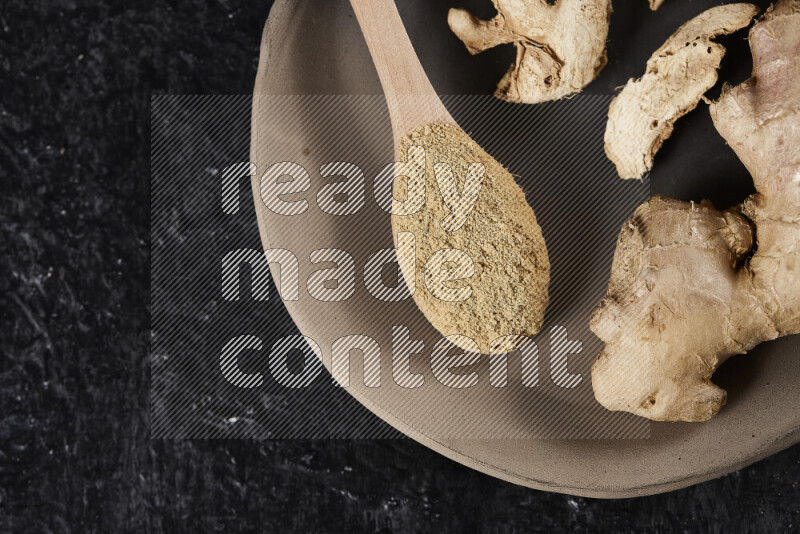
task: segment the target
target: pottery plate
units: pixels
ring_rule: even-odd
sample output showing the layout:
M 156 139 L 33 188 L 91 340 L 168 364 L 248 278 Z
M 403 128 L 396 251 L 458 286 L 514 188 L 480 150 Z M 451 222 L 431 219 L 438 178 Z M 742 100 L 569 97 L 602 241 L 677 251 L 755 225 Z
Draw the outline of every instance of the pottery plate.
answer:
M 603 293 L 619 227 L 641 201 L 654 192 L 683 200 L 710 198 L 721 208 L 736 203 L 753 190 L 746 171 L 713 128 L 705 104 L 678 122 L 675 133 L 658 155 L 649 182 L 629 183 L 618 180 L 602 152 L 603 116 L 612 94 L 631 77 L 640 76 L 649 55 L 683 22 L 714 4 L 709 1 L 667 0 L 657 13 L 649 12 L 646 0 L 632 0 L 615 6 L 608 48 L 609 65 L 581 96 L 552 105 L 519 107 L 494 100 L 488 96 L 514 57 L 512 48 L 502 47 L 471 57 L 446 26 L 447 9 L 458 4 L 485 18 L 492 15 L 490 0 L 401 0 L 398 6 L 411 40 L 432 83 L 457 120 L 490 153 L 516 174 L 545 232 L 553 268 L 550 306 L 541 345 L 541 388 L 509 388 L 501 395 L 488 384 L 468 390 L 448 388 L 434 380 L 428 363 L 412 357 L 409 365 L 425 376 L 425 386 L 412 390 L 391 384 L 391 370 L 381 369 L 381 388 L 366 387 L 363 372 L 355 371 L 346 390 L 373 413 L 411 438 L 460 463 L 505 480 L 538 489 L 605 498 L 654 494 L 701 482 L 742 467 L 800 441 L 800 338 L 794 336 L 763 344 L 747 355 L 730 359 L 713 379 L 729 393 L 728 405 L 707 424 L 649 423 L 628 414 L 609 415 L 605 423 L 602 409 L 592 401 L 589 368 L 601 344 L 587 330 L 588 315 Z M 318 181 L 321 162 L 357 161 L 370 188 L 380 160 L 392 156 L 391 137 L 378 78 L 349 3 L 343 0 L 276 0 L 264 32 L 253 106 L 252 159 L 259 169 L 293 157 Z M 290 249 L 300 260 L 300 280 L 310 280 L 309 253 L 322 247 L 349 251 L 360 273 L 374 250 L 392 245 L 388 215 L 366 196 L 366 207 L 356 216 L 332 216 L 320 209 L 308 193 L 309 209 L 299 217 L 278 216 L 264 206 L 257 177 L 253 187 L 263 247 Z M 343 335 L 368 334 L 383 347 L 392 346 L 392 326 L 403 325 L 430 350 L 438 336 L 410 300 L 388 304 L 374 299 L 361 284 L 347 302 L 321 303 L 305 294 L 285 304 L 301 333 L 318 343 L 323 361 L 330 370 L 331 343 Z M 553 325 L 563 325 L 565 334 L 582 341 L 582 352 L 570 362 L 570 370 L 584 379 L 569 396 L 547 384 L 546 358 L 559 331 Z M 720 77 L 737 84 L 749 73 L 749 53 L 742 32 L 720 41 L 729 48 Z M 552 111 L 571 136 L 587 136 L 574 144 L 558 132 L 535 136 L 554 120 L 545 116 Z M 565 411 L 559 417 L 545 407 L 559 393 Z M 520 380 L 519 371 L 509 366 L 508 382 Z M 473 368 L 483 378 L 487 376 L 484 361 Z

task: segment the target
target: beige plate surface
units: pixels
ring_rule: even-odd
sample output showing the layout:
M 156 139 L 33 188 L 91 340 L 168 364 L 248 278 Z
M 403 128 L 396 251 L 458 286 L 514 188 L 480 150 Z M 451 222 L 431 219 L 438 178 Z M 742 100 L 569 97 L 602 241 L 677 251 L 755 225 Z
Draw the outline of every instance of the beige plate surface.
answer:
M 462 404 L 447 391 L 428 388 L 428 396 L 400 399 L 353 386 L 348 389 L 363 405 L 408 436 L 458 462 L 496 477 L 534 488 L 586 496 L 610 498 L 654 494 L 694 484 L 735 470 L 800 441 L 800 358 L 796 357 L 799 339 L 794 337 L 763 345 L 747 357 L 733 358 L 736 362 L 722 370 L 719 382 L 730 391 L 730 403 L 713 421 L 703 424 L 652 424 L 649 439 L 630 440 L 454 439 L 430 431 L 420 432 L 428 403 L 450 404 L 465 424 L 483 425 L 500 406 Z M 336 0 L 276 0 L 264 33 L 255 94 L 380 94 L 380 84 L 348 2 Z M 313 239 L 323 239 L 332 247 L 338 240 L 352 239 L 353 232 L 373 227 L 369 220 L 355 227 L 337 227 L 338 221 L 318 212 L 303 222 L 304 228 L 317 226 L 313 234 L 274 217 L 256 197 L 256 208 L 264 247 L 290 244 L 299 257 L 314 248 Z M 403 1 L 399 7 L 406 26 L 437 91 L 445 95 L 459 92 L 447 78 L 455 67 L 449 63 L 437 68 L 437 53 L 425 44 L 434 30 L 443 36 L 447 30 L 442 20 L 431 19 L 431 12 L 440 17 L 448 2 Z M 330 324 L 356 332 L 375 312 L 367 302 L 351 302 L 331 309 L 331 320 L 321 320 L 311 299 L 286 304 L 302 333 L 318 341 L 325 352 L 334 335 Z M 312 123 L 307 124 L 309 151 L 326 150 L 314 136 Z M 410 303 L 400 313 L 414 316 L 417 329 L 426 324 Z M 466 56 L 458 69 L 479 65 Z M 268 163 L 254 160 L 259 168 Z M 386 218 L 380 222 L 389 232 Z M 497 80 L 494 72 L 486 75 Z

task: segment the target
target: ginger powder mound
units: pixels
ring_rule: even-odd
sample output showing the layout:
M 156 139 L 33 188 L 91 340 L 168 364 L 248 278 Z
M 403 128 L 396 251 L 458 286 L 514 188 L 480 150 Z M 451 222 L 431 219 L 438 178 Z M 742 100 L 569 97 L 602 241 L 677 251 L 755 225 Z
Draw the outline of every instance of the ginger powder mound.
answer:
M 392 230 L 402 273 L 418 307 L 437 330 L 463 349 L 485 353 L 509 351 L 541 329 L 547 305 L 550 267 L 545 242 L 533 211 L 510 173 L 457 126 L 434 124 L 418 128 L 403 140 L 398 150 L 400 164 L 393 187 Z

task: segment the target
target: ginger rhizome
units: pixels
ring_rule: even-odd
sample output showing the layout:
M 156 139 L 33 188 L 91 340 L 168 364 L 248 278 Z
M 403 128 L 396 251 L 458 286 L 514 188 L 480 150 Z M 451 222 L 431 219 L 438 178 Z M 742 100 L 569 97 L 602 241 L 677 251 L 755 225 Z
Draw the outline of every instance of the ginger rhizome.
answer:
M 451 9 L 448 18 L 449 27 L 465 44 L 471 54 L 476 54 L 504 43 L 514 43 L 517 50 L 516 60 L 499 83 L 495 95 L 504 100 L 520 103 L 536 103 L 561 98 L 579 91 L 594 79 L 606 63 L 606 45 L 611 7 L 611 0 L 557 0 L 552 5 L 546 0 L 493 0 L 498 14 L 489 21 L 480 20 L 463 9 Z
M 704 421 L 714 416 L 726 401 L 726 392 L 711 382 L 712 373 L 730 356 L 745 353 L 764 341 L 800 332 L 800 118 L 800 0 L 781 0 L 750 30 L 750 43 L 754 65 L 753 78 L 732 89 L 727 89 L 710 110 L 715 126 L 750 172 L 757 192 L 734 209 L 719 211 L 707 202 L 696 204 L 656 197 L 638 208 L 619 236 L 607 295 L 593 314 L 591 328 L 606 344 L 591 370 L 596 400 L 609 409 L 631 412 L 654 420 L 673 421 Z
M 615 163 L 619 175 L 624 179 L 640 178 L 652 168 L 654 155 L 672 132 L 675 122 L 697 106 L 704 93 L 716 84 L 719 65 L 725 53 L 725 47 L 710 40 L 716 36 L 733 32 L 746 26 L 758 12 L 758 8 L 750 4 L 728 4 L 707 10 L 680 27 L 648 60 L 645 74 L 639 79 L 631 79 L 610 105 L 605 136 L 605 151 L 610 160 Z

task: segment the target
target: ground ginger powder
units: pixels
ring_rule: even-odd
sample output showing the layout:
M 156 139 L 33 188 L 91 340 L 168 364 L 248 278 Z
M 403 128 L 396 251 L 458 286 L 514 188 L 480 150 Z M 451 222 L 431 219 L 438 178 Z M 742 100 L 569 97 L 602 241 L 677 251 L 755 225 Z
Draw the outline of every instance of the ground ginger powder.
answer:
M 416 186 L 424 180 L 424 205 L 412 214 L 392 214 L 393 234 L 403 277 L 413 293 L 414 300 L 425 316 L 439 332 L 447 336 L 458 335 L 473 339 L 482 353 L 503 352 L 520 345 L 527 336 L 537 333 L 541 329 L 549 297 L 550 266 L 544 238 L 533 211 L 510 173 L 456 125 L 434 124 L 418 128 L 403 140 L 398 148 L 399 159 L 424 147 L 424 176 L 420 172 Z M 485 175 L 467 217 L 454 217 L 454 208 L 467 208 L 454 204 L 454 198 L 475 192 L 475 181 L 468 180 L 469 173 L 474 178 L 479 167 L 483 165 Z M 393 194 L 395 200 L 408 198 L 410 177 L 398 175 L 394 181 Z M 473 350 L 476 346 L 463 338 L 451 338 L 455 344 L 467 350 Z M 455 188 L 446 178 L 455 178 Z M 408 244 L 413 245 L 413 254 L 409 254 Z

